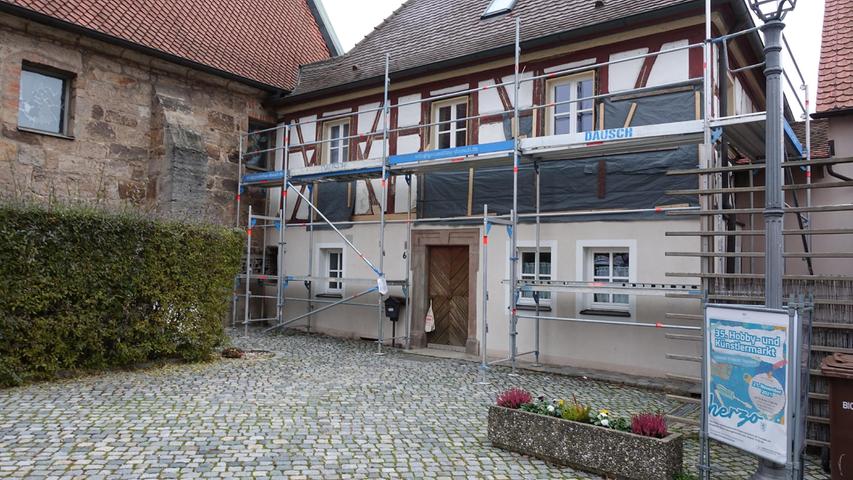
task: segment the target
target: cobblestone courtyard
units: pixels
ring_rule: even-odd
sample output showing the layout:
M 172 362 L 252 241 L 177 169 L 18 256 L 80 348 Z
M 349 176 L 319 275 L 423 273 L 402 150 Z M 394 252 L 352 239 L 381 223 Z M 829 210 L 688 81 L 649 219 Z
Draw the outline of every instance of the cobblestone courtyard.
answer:
M 282 478 L 598 478 L 490 447 L 486 438 L 485 409 L 503 389 L 516 385 L 552 397 L 577 396 L 579 400 L 623 414 L 641 410 L 663 410 L 670 407 L 662 394 L 588 380 L 528 372 L 513 378 L 504 368 L 492 371 L 489 386 L 476 385 L 476 364 L 409 355 L 394 351 L 383 357 L 373 355 L 374 344 L 298 334 L 232 338 L 237 347 L 270 351 L 274 355 L 193 365 L 177 365 L 132 372 L 117 372 L 0 391 L 0 478 L 186 478 L 259 477 Z M 743 478 L 755 467 L 751 459 L 734 455 L 714 478 Z M 695 457 L 695 441 L 689 440 L 684 462 L 690 467 Z M 812 462 L 810 478 L 826 478 Z

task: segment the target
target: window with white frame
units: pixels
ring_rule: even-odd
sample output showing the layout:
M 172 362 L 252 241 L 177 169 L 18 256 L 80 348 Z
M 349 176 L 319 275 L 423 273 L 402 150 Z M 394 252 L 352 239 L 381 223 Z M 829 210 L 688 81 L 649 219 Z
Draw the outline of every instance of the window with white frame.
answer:
M 535 248 L 519 248 L 521 259 L 521 274 L 520 276 L 522 280 L 536 280 L 537 265 L 539 273 L 539 280 L 552 280 L 552 259 L 551 252 L 549 247 L 540 247 L 538 259 Z M 534 292 L 523 291 L 519 299 L 519 305 L 524 306 L 535 306 Z M 551 292 L 539 291 L 539 306 L 551 307 Z
M 343 248 L 324 248 L 320 250 L 323 263 L 324 275 L 327 279 L 324 282 L 323 294 L 341 294 L 343 290 L 343 280 L 344 275 L 343 264 Z
M 576 133 L 594 130 L 594 100 L 590 97 L 594 96 L 594 76 L 591 72 L 554 79 L 548 82 L 548 103 L 553 105 L 548 108 L 548 117 L 549 133 L 553 135 Z
M 463 97 L 435 103 L 433 105 L 434 141 L 436 148 L 441 149 L 451 148 L 465 146 L 467 143 L 467 121 L 468 111 L 467 98 Z
M 328 164 L 333 164 L 345 162 L 349 160 L 350 132 L 350 125 L 349 120 L 339 120 L 341 121 L 328 122 L 324 124 L 325 137 L 325 156 Z
M 18 128 L 31 131 L 60 135 L 70 135 L 70 111 L 72 74 L 61 72 L 45 67 L 40 67 L 25 62 L 22 67 L 20 81 L 18 121 Z
M 626 249 L 594 249 L 589 256 L 591 260 L 592 281 L 599 282 L 630 282 L 630 252 Z M 592 307 L 611 308 L 626 308 L 629 304 L 629 296 L 624 294 L 594 293 Z

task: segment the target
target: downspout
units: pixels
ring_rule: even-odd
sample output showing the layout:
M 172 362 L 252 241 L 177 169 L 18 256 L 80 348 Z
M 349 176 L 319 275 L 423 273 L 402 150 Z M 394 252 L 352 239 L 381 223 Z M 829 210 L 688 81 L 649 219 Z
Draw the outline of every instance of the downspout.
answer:
M 845 181 L 853 181 L 853 179 L 847 176 L 834 171 L 834 165 L 829 164 L 825 168 L 827 173 L 831 176 L 840 180 Z M 835 145 L 834 140 L 830 140 L 829 142 L 830 157 L 835 157 Z
M 720 80 L 719 88 L 720 108 L 719 116 L 724 117 L 729 116 L 728 107 L 729 83 L 728 77 L 729 67 L 728 50 L 724 41 L 720 48 L 721 54 L 718 61 L 718 76 Z M 730 164 L 728 152 L 729 145 L 724 128 L 720 140 L 720 156 L 723 167 L 728 167 Z M 737 227 L 736 222 L 736 216 L 732 214 L 724 215 L 724 219 L 726 223 L 726 230 L 731 232 L 736 231 Z M 726 252 L 731 253 L 736 251 L 736 238 L 733 234 L 726 237 Z M 724 193 L 722 196 L 723 210 L 735 208 L 732 203 L 730 194 Z M 737 258 L 729 257 L 725 259 L 727 273 L 734 273 Z M 730 185 L 728 172 L 721 175 L 721 185 L 723 189 L 727 189 Z

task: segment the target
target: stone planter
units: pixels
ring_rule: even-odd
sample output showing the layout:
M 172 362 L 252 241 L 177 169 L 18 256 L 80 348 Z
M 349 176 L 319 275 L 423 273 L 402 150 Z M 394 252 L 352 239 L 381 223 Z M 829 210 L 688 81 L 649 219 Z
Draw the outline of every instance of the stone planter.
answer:
M 653 479 L 670 480 L 682 469 L 683 448 L 681 434 L 671 434 L 663 440 L 586 424 L 491 405 L 488 416 L 488 438 L 494 446 L 539 458 L 554 463 L 618 479 L 647 480 Z

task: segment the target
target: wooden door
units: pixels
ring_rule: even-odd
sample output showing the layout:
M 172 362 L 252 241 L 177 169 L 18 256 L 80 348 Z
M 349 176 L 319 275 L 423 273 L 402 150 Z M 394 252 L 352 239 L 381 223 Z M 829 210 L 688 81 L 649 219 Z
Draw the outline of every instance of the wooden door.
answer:
M 435 246 L 429 248 L 429 277 L 428 288 L 435 319 L 435 330 L 427 335 L 428 343 L 457 346 L 465 346 L 467 340 L 469 289 L 469 257 L 468 246 Z

